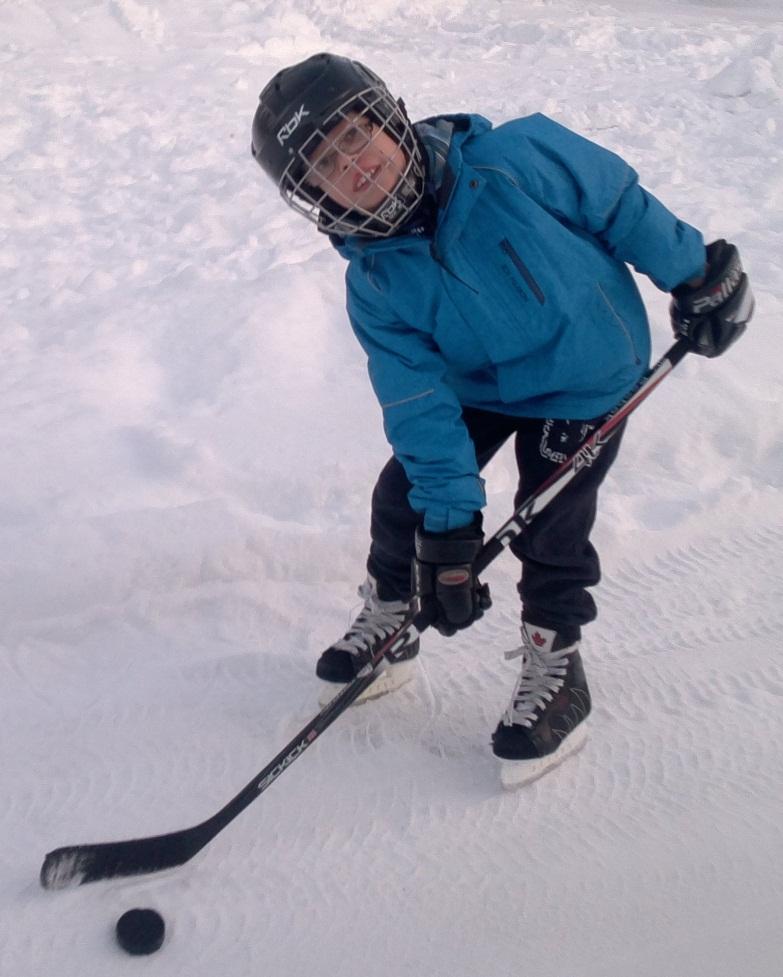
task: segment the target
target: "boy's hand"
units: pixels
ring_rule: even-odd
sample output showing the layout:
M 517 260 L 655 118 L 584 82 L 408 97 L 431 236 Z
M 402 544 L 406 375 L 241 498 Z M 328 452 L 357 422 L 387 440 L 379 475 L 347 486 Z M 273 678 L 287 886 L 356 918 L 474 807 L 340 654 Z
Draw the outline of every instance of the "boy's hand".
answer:
M 694 352 L 709 357 L 719 356 L 742 335 L 754 310 L 754 298 L 740 260 L 737 248 L 722 239 L 707 245 L 707 264 L 703 279 L 693 279 L 673 289 L 670 313 L 675 335 L 689 339 Z
M 413 589 L 420 602 L 421 610 L 432 618 L 432 625 L 443 635 L 450 636 L 472 624 L 492 605 L 488 586 L 479 583 L 472 564 L 483 546 L 483 534 L 479 515 L 470 526 L 443 533 L 431 533 L 420 528 L 416 530 L 415 549 L 416 554 L 413 563 Z

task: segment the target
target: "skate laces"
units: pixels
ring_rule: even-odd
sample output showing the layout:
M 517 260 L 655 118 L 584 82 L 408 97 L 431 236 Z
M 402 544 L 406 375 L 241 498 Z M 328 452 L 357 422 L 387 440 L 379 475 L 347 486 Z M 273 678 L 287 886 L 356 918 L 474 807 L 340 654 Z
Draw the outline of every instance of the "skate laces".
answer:
M 347 651 L 354 656 L 370 651 L 377 641 L 387 637 L 400 627 L 409 611 L 409 604 L 403 601 L 383 601 L 378 598 L 376 584 L 369 578 L 358 587 L 358 594 L 364 601 L 364 606 L 342 639 L 332 645 L 335 649 Z
M 570 657 L 576 649 L 576 645 L 571 645 L 555 651 L 536 648 L 523 637 L 523 645 L 504 655 L 508 660 L 523 655 L 521 673 L 516 683 L 510 703 L 503 717 L 503 722 L 507 725 L 517 724 L 531 727 L 537 719 L 536 713 L 537 709 L 545 709 L 554 696 L 563 686 Z

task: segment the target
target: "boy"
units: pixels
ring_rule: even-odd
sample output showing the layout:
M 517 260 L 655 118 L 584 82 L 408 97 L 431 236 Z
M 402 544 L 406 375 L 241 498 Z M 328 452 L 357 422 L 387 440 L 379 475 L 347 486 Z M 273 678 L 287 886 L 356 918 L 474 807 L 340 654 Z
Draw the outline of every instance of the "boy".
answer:
M 379 77 L 357 61 L 322 53 L 278 73 L 262 91 L 252 130 L 252 155 L 277 185 L 286 202 L 316 224 L 348 262 L 346 277 L 348 317 L 363 348 L 393 454 L 374 487 L 363 609 L 345 636 L 321 654 L 316 670 L 331 697 L 361 669 L 376 647 L 399 626 L 415 599 L 432 614 L 435 627 L 446 636 L 475 622 L 490 605 L 488 590 L 477 579 L 472 565 L 482 546 L 483 466 L 512 435 L 519 469 L 518 504 L 588 437 L 606 414 L 633 388 L 649 364 L 650 336 L 645 311 L 626 261 L 673 295 L 672 316 L 675 332 L 690 339 L 695 351 L 711 357 L 724 351 L 742 332 L 752 311 L 752 297 L 735 248 L 721 240 L 705 248 L 700 232 L 678 220 L 638 184 L 635 172 L 621 159 L 538 114 L 496 127 L 477 115 L 438 116 L 413 125 Z M 581 628 L 597 616 L 588 588 L 600 580 L 598 555 L 589 540 L 600 485 L 620 447 L 620 433 L 511 546 L 522 565 L 522 671 L 491 741 L 507 785 L 528 782 L 580 747 L 591 701 L 579 652 Z M 413 632 L 368 691 L 374 696 L 398 687 L 411 677 L 420 642 Z

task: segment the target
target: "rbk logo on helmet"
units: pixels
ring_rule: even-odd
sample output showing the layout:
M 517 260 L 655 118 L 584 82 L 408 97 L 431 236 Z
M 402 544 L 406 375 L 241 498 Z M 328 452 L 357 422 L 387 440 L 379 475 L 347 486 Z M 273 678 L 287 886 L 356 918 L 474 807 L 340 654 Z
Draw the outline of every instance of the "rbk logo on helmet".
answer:
M 278 142 L 282 147 L 286 140 L 290 138 L 299 125 L 303 117 L 310 114 L 305 108 L 304 103 L 295 113 L 290 120 L 286 123 L 278 130 L 277 135 Z

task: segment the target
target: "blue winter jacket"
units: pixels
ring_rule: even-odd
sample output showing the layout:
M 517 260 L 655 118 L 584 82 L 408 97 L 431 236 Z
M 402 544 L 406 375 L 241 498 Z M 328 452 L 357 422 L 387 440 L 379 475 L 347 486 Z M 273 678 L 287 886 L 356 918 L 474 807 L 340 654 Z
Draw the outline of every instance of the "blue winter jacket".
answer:
M 638 184 L 636 172 L 620 158 L 539 114 L 494 127 L 480 115 L 441 116 L 454 125 L 442 182 L 433 237 L 404 235 L 378 240 L 350 237 L 333 241 L 347 260 L 347 309 L 353 329 L 367 355 L 370 378 L 382 408 L 387 438 L 413 486 L 408 498 L 429 531 L 443 531 L 467 524 L 486 501 L 473 444 L 461 419 L 462 404 L 516 416 L 591 419 L 607 412 L 629 392 L 649 364 L 650 338 L 646 312 L 626 261 L 666 291 L 703 271 L 705 254 L 701 233 L 679 220 Z

